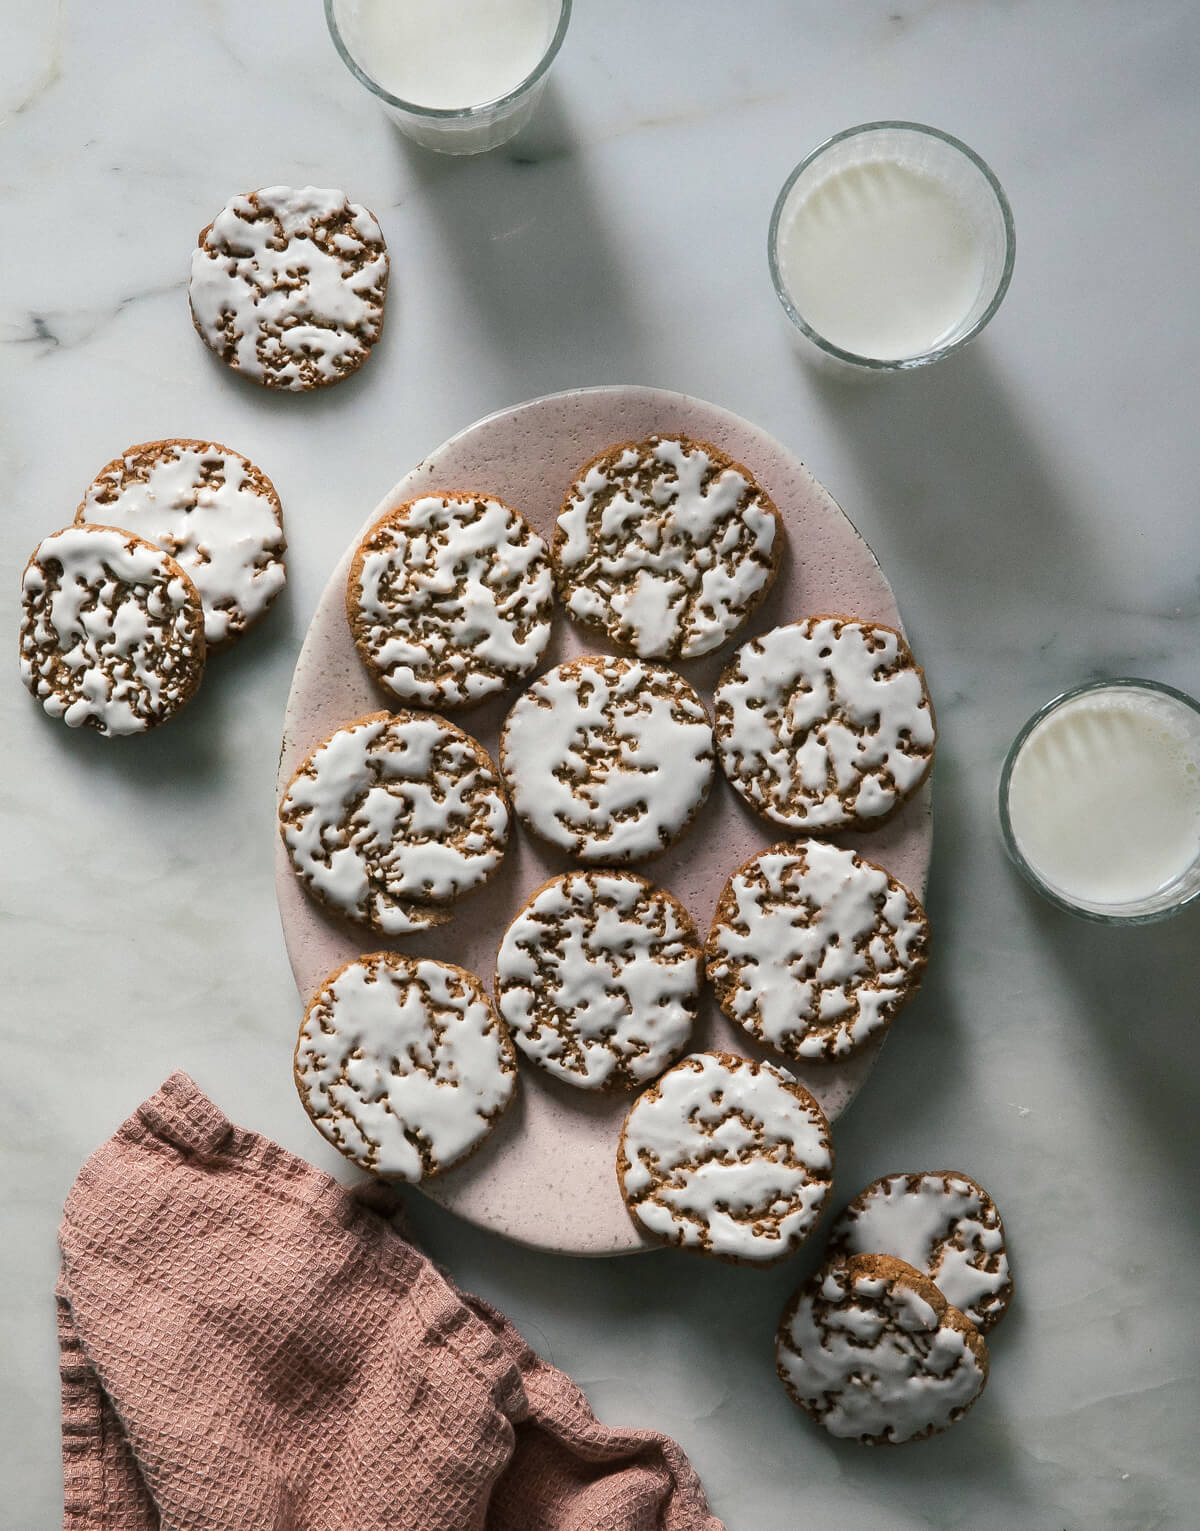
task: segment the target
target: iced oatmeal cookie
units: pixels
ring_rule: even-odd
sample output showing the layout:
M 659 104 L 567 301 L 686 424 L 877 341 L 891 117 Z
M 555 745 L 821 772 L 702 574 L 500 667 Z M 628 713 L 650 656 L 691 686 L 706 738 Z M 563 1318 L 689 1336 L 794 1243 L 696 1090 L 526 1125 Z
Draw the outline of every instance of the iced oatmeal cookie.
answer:
M 173 558 L 143 538 L 107 525 L 77 524 L 52 534 L 40 543 L 22 574 L 21 678 L 46 711 L 73 727 L 86 726 L 108 736 L 141 733 L 170 718 L 199 688 L 205 661 L 204 615 L 198 590 Z
M 901 634 L 886 626 L 839 616 L 820 616 L 779 627 L 742 645 L 721 677 L 714 698 L 719 759 L 728 780 L 753 809 L 789 829 L 823 834 L 847 827 L 868 828 L 880 824 L 920 787 L 932 767 L 936 735 L 934 714 L 923 674 Z
M 159 546 L 174 558 L 199 591 L 204 607 L 206 644 L 211 648 L 236 638 L 263 615 L 285 584 L 285 541 L 279 497 L 267 476 L 245 457 L 219 444 L 191 439 L 169 439 L 135 445 L 101 469 L 86 491 L 75 522 L 117 525 Z
M 509 926 L 498 953 L 496 980 L 497 1005 L 520 1050 L 557 1078 L 586 1089 L 635 1088 L 656 1076 L 683 1050 L 695 1019 L 702 979 L 701 950 L 694 924 L 681 903 L 631 872 L 581 870 L 556 877 L 537 890 Z
M 902 1261 L 882 1254 L 864 1254 L 822 1268 L 788 1303 L 779 1326 L 776 1349 L 778 1373 L 792 1399 L 831 1434 L 869 1444 L 896 1444 L 920 1440 L 953 1424 L 965 1414 L 982 1392 L 988 1376 L 987 1346 L 975 1326 L 919 1271 Z
M 192 258 L 188 294 L 194 325 L 207 347 L 237 373 L 265 387 L 303 392 L 341 381 L 362 366 L 382 330 L 389 266 L 384 238 L 374 215 L 336 189 L 272 186 L 232 198 L 201 234 Z
M 382 1177 L 414 1181 L 437 1174 L 462 1160 L 479 1146 L 509 1102 L 516 1083 L 516 1057 L 506 1030 L 494 1011 L 478 977 L 450 963 L 379 953 L 359 957 L 330 975 L 307 1007 L 295 1052 L 294 1073 L 303 1106 L 323 1136 L 358 1166 Z
M 628 1113 L 618 1146 L 617 1173 L 622 1194 L 635 1222 L 655 1239 L 734 1263 L 765 1266 L 786 1258 L 815 1228 L 832 1190 L 833 1156 L 828 1123 L 815 1098 L 789 1074 L 775 1065 L 721 1053 L 698 1053 L 684 1058 L 639 1096 Z
M 845 1057 L 885 1030 L 919 985 L 928 949 L 928 922 L 916 898 L 884 870 L 847 849 L 811 839 L 777 845 L 756 855 L 735 872 L 723 890 L 706 944 L 707 972 L 723 1012 L 759 1041 L 795 1059 L 830 1060 Z
M 403 702 L 429 707 L 455 708 L 472 705 L 505 689 L 534 670 L 550 637 L 553 606 L 553 582 L 546 545 L 519 513 L 491 495 L 448 493 L 419 497 L 388 512 L 368 532 L 355 552 L 347 584 L 347 616 L 359 655 L 379 683 Z
M 710 444 L 681 437 L 653 436 L 645 440 L 612 445 L 585 464 L 564 500 L 553 544 L 556 578 L 563 602 L 575 620 L 605 633 L 615 645 L 644 658 L 694 658 L 715 650 L 736 632 L 766 596 L 778 570 L 784 531 L 776 507 L 747 469 Z
M 615 864 L 641 860 L 659 854 L 683 834 L 708 795 L 713 767 L 712 732 L 706 709 L 693 689 L 670 669 L 636 660 L 591 656 L 568 661 L 540 676 L 515 703 L 504 724 L 499 759 L 519 817 L 539 836 L 585 862 Z
M 970 1177 L 958 1172 L 895 1173 L 872 1182 L 851 1201 L 832 1226 L 827 1253 L 832 1260 L 862 1253 L 880 1253 L 898 1257 L 927 1275 L 948 1300 L 986 1334 L 1006 1313 L 1013 1291 L 1003 1225 L 998 1210 L 988 1193 Z
M 380 712 L 360 718 L 336 730 L 313 750 L 292 777 L 279 808 L 280 830 L 292 864 L 307 892 L 346 917 L 387 935 L 400 935 L 445 923 L 456 900 L 488 881 L 502 861 L 509 831 L 509 806 L 499 775 L 482 745 L 438 715 Z

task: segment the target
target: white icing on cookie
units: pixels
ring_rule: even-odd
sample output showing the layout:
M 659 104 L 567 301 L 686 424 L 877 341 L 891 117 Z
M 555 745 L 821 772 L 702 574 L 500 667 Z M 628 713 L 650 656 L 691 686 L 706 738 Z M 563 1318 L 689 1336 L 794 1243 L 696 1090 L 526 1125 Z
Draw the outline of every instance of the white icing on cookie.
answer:
M 793 1398 L 835 1436 L 875 1443 L 913 1440 L 953 1424 L 979 1396 L 986 1381 L 986 1369 L 965 1333 L 941 1316 L 932 1300 L 938 1294 L 917 1271 L 900 1265 L 887 1277 L 876 1274 L 869 1260 L 825 1267 L 786 1309 L 776 1342 L 779 1372 Z M 978 1347 L 984 1342 L 970 1329 Z
M 236 636 L 261 616 L 285 584 L 285 542 L 278 499 L 268 479 L 244 457 L 218 444 L 191 440 L 172 440 L 136 445 L 101 471 L 86 491 L 76 521 L 117 525 L 168 551 L 194 583 L 204 604 L 206 642 L 214 646 Z
M 198 593 L 176 563 L 158 548 L 122 530 L 100 525 L 72 525 L 44 539 L 23 574 L 20 661 L 23 681 L 49 714 L 75 727 L 88 725 L 107 735 L 137 734 L 167 719 L 193 694 L 199 683 L 205 652 L 202 609 Z
M 377 713 L 347 725 L 317 747 L 290 783 L 280 807 L 281 833 L 295 869 L 308 890 L 349 917 L 393 936 L 443 923 L 445 912 L 419 906 L 449 903 L 483 883 L 499 866 L 507 840 L 509 816 L 501 782 L 481 746 L 448 721 L 435 716 Z
M 831 1191 L 833 1161 L 827 1120 L 814 1098 L 785 1071 L 769 1063 L 704 1052 L 684 1058 L 636 1100 L 626 1120 L 618 1154 L 618 1174 L 623 1195 L 636 1220 L 652 1234 L 668 1242 L 739 1262 L 770 1263 L 785 1257 L 813 1230 Z
M 725 1013 L 762 1042 L 794 1058 L 839 1058 L 850 1053 L 887 1026 L 916 986 L 925 961 L 928 923 L 912 895 L 880 868 L 845 849 L 812 839 L 763 851 L 732 876 L 723 893 L 706 947 L 707 969 Z
M 401 699 L 429 706 L 463 706 L 497 693 L 535 668 L 550 637 L 554 585 L 546 546 L 520 515 L 493 497 L 465 494 L 426 496 L 391 511 L 366 535 L 350 571 L 347 604 L 360 653 L 383 685 Z
M 337 190 L 275 186 L 232 198 L 205 232 L 193 256 L 188 291 L 193 317 L 206 344 L 236 370 L 267 386 L 296 390 L 336 382 L 359 367 L 381 331 L 389 263 L 382 233 L 373 215 Z
M 965 1176 L 939 1173 L 901 1174 L 886 1176 L 870 1184 L 842 1213 L 831 1230 L 829 1253 L 831 1258 L 872 1252 L 891 1255 L 907 1262 L 930 1277 L 948 1301 L 985 1331 L 1005 1313 L 1011 1293 L 1011 1278 L 1003 1228 L 997 1209 L 982 1189 Z
M 382 953 L 362 957 L 331 977 L 309 1004 L 295 1054 L 295 1076 L 302 1101 L 321 1133 L 345 1155 L 380 1176 L 415 1181 L 444 1170 L 468 1154 L 488 1132 L 511 1098 L 516 1080 L 515 1053 L 476 976 L 449 964 Z
M 701 955 L 694 927 L 679 902 L 633 874 L 582 870 L 560 876 L 538 891 L 508 928 L 498 954 L 496 981 L 499 1009 L 521 1051 L 557 1077 L 586 1089 L 636 1086 L 654 1077 L 683 1049 L 695 1018 L 702 976 Z
M 714 697 L 721 764 L 731 783 L 755 810 L 788 827 L 824 831 L 850 824 L 868 825 L 887 815 L 923 782 L 931 764 L 936 737 L 935 720 L 923 677 L 901 636 L 887 627 L 823 616 L 779 627 L 743 645 L 722 677 Z
M 615 643 L 644 657 L 697 657 L 720 646 L 758 605 L 773 580 L 781 529 L 776 509 L 745 470 L 708 444 L 653 437 L 634 446 L 611 450 L 589 463 L 569 493 L 560 516 L 554 554 L 568 610 L 581 621 L 602 628 Z
M 615 863 L 642 859 L 656 854 L 683 832 L 708 793 L 712 771 L 712 731 L 704 706 L 690 686 L 667 668 L 631 660 L 593 656 L 568 662 L 538 678 L 518 700 L 505 722 L 501 743 L 501 763 L 517 812 L 538 835 L 584 861 Z

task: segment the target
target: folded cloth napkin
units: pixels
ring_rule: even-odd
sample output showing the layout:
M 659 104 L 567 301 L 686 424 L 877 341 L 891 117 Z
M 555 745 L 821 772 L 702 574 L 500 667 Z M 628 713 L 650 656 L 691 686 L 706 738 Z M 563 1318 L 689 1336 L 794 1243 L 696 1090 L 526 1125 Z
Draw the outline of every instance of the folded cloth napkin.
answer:
M 69 1196 L 60 1233 L 62 1269 L 57 1292 L 60 1331 L 66 1531 L 483 1531 L 722 1531 L 681 1448 L 660 1434 L 602 1426 L 571 1379 L 539 1358 L 499 1313 L 455 1288 L 382 1214 L 396 1205 L 382 1186 L 357 1195 L 266 1139 L 232 1125 L 185 1074 L 175 1074 L 86 1162 Z

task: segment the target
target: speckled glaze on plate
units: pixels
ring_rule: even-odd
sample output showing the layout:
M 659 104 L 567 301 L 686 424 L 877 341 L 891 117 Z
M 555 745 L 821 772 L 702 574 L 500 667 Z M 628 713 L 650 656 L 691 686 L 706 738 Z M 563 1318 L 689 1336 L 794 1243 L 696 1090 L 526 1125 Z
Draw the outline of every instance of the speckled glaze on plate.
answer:
M 365 524 L 420 493 L 486 490 L 520 510 L 547 540 L 576 469 L 608 443 L 672 432 L 709 440 L 749 468 L 782 512 L 787 548 L 770 597 L 736 638 L 715 653 L 677 666 L 707 702 L 736 642 L 813 612 L 846 614 L 900 626 L 894 596 L 870 550 L 832 498 L 797 460 L 759 428 L 711 404 L 672 392 L 642 387 L 607 387 L 552 394 L 491 415 L 452 438 L 401 479 Z M 535 1248 L 588 1256 L 620 1255 L 652 1247 L 634 1227 L 617 1190 L 614 1154 L 631 1095 L 581 1092 L 523 1061 L 515 1100 L 483 1146 L 467 1163 L 421 1186 L 425 1193 L 470 1221 Z M 497 947 L 510 920 L 536 887 L 574 863 L 517 827 L 501 870 L 483 890 L 464 899 L 446 927 L 387 942 L 336 918 L 306 897 L 277 838 L 276 885 L 286 945 L 300 995 L 306 1003 L 330 970 L 363 952 L 384 947 L 459 963 L 492 985 Z M 387 704 L 356 655 L 345 614 L 344 589 L 356 537 L 328 580 L 299 657 L 287 706 L 278 780 L 280 793 L 310 748 L 339 725 Z M 680 898 L 704 935 L 727 876 L 753 854 L 780 839 L 780 831 L 744 806 L 717 771 L 709 800 L 677 847 L 635 869 Z M 928 786 L 878 831 L 844 839 L 923 896 L 933 834 Z M 832 1120 L 851 1102 L 878 1055 L 877 1045 L 842 1063 L 786 1066 L 814 1092 Z M 772 1056 L 724 1018 L 706 988 L 690 1050 L 713 1047 L 754 1057 Z M 576 628 L 560 609 L 540 671 L 580 653 L 612 651 L 599 637 Z M 517 689 L 452 717 L 495 756 L 501 724 Z

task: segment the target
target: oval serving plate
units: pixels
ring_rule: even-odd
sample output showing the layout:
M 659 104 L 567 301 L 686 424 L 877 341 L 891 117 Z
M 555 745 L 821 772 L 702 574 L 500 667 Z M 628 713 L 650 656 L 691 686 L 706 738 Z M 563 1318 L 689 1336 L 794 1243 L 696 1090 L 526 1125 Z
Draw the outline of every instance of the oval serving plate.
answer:
M 458 490 L 491 492 L 521 511 L 548 542 L 565 492 L 582 464 L 609 443 L 671 432 L 708 440 L 748 467 L 777 504 L 787 531 L 786 551 L 769 598 L 735 639 L 714 654 L 678 666 L 710 706 L 713 686 L 737 643 L 779 624 L 815 613 L 843 614 L 900 626 L 896 600 L 872 552 L 833 499 L 801 464 L 760 428 L 707 402 L 647 387 L 603 387 L 552 394 L 488 416 L 449 440 L 400 480 L 365 523 L 418 494 Z M 493 1133 L 467 1163 L 420 1186 L 426 1194 L 475 1224 L 539 1249 L 589 1256 L 625 1254 L 652 1247 L 632 1223 L 616 1187 L 615 1157 L 618 1134 L 632 1095 L 586 1092 L 561 1083 L 522 1058 L 517 1096 Z M 277 838 L 276 886 L 287 951 L 304 1003 L 331 970 L 362 952 L 387 947 L 459 963 L 492 985 L 496 951 L 507 925 L 535 888 L 574 863 L 515 824 L 503 867 L 481 891 L 464 899 L 447 926 L 390 942 L 327 912 L 305 895 Z M 346 620 L 344 590 L 356 538 L 330 576 L 301 649 L 287 706 L 278 778 L 280 794 L 311 747 L 340 725 L 389 704 L 357 658 Z M 683 901 L 704 937 L 725 880 L 746 858 L 785 835 L 742 804 L 717 770 L 709 799 L 684 839 L 662 856 L 633 868 Z M 933 839 L 928 785 L 880 830 L 846 840 L 922 896 Z M 815 1094 L 832 1120 L 851 1102 L 880 1051 L 877 1043 L 844 1062 L 806 1066 L 779 1059 Z M 707 986 L 691 1046 L 772 1057 L 721 1015 Z M 450 716 L 496 756 L 501 723 L 517 691 Z M 579 630 L 560 609 L 542 670 L 583 652 L 612 652 L 598 636 Z

